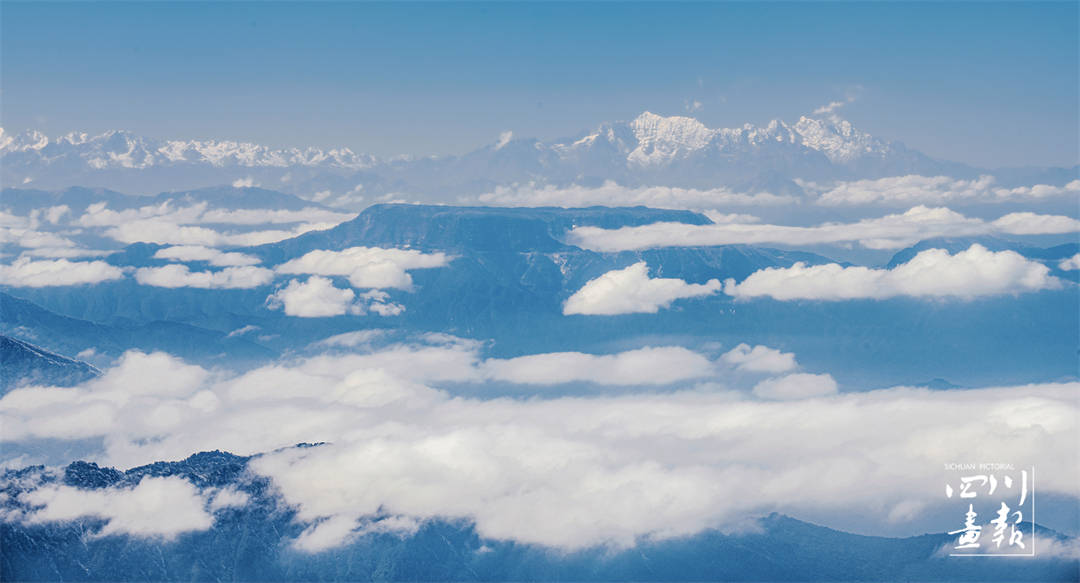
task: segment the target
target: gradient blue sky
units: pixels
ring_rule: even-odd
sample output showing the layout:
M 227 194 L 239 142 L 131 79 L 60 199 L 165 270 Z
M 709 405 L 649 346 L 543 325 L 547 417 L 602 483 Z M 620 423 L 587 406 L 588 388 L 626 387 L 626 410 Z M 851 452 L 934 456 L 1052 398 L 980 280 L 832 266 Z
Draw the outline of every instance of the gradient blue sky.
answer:
M 1078 158 L 1078 3 L 795 3 L 600 4 L 114 3 L 3 3 L 2 9 L 2 123 L 8 131 L 37 128 L 48 133 L 125 129 L 155 137 L 239 139 L 273 145 L 345 146 L 379 155 L 460 153 L 494 141 L 501 131 L 547 139 L 577 134 L 604 121 L 632 118 L 645 109 L 664 114 L 686 114 L 686 103 L 701 102 L 694 115 L 712 127 L 762 123 L 776 117 L 791 121 L 823 104 L 852 94 L 858 98 L 842 111 L 857 126 L 936 156 L 986 166 L 1075 164 Z

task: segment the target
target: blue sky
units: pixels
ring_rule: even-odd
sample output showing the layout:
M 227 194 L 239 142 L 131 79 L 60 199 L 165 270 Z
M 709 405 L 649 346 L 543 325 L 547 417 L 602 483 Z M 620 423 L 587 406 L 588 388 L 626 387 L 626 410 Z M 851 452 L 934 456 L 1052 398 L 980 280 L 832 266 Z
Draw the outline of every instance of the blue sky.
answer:
M 547 139 L 571 135 L 605 121 L 630 118 L 645 109 L 664 114 L 687 113 L 686 104 L 701 102 L 693 115 L 713 127 L 765 122 L 776 116 L 789 121 L 829 101 L 856 96 L 842 113 L 857 126 L 936 156 L 986 166 L 1075 164 L 1078 159 L 1078 12 L 1076 3 L 911 3 L 529 4 L 181 3 L 4 3 L 2 9 L 2 118 L 8 131 L 35 128 L 51 133 L 124 129 L 157 137 L 241 139 L 276 145 L 346 146 L 380 155 L 458 153 L 495 141 L 501 131 Z

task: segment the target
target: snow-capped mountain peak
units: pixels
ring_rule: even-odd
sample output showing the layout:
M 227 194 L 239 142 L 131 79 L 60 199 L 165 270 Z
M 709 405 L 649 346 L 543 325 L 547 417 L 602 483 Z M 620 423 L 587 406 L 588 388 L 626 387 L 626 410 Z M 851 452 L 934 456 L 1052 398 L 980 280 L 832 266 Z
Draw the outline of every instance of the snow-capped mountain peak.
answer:
M 238 166 L 243 167 L 273 167 L 282 168 L 291 166 L 330 167 L 357 169 L 369 167 L 377 161 L 371 156 L 357 154 L 347 148 L 324 150 L 316 148 L 295 148 L 275 149 L 253 143 L 224 140 L 157 140 L 140 136 L 124 130 L 111 130 L 95 135 L 74 131 L 52 140 L 40 132 L 31 130 L 11 136 L 0 129 L 0 156 L 30 152 L 36 152 L 47 161 L 80 159 L 90 168 L 101 170 L 112 168 L 129 168 L 133 169 L 201 162 L 216 167 Z
M 836 116 L 825 118 L 813 118 L 802 116 L 793 128 L 802 138 L 802 142 L 805 146 L 820 151 L 835 163 L 848 162 L 864 155 L 886 153 L 890 148 L 889 144 L 853 127 L 850 122 Z
M 41 150 L 49 144 L 49 138 L 37 130 L 27 130 L 13 135 L 0 128 L 0 155 L 15 151 Z
M 628 154 L 628 161 L 641 165 L 650 165 L 664 162 L 681 155 L 701 149 L 707 146 L 716 133 L 694 118 L 679 116 L 664 117 L 646 110 L 629 124 L 638 143 L 636 148 Z
M 273 148 L 249 142 L 226 140 L 159 140 L 117 130 L 99 134 L 71 133 L 52 139 L 35 130 L 12 135 L 0 130 L 0 154 L 7 184 L 31 184 L 37 188 L 64 188 L 78 184 L 138 191 L 190 189 L 242 181 L 303 195 L 328 192 L 353 199 L 361 186 L 365 197 L 398 193 L 469 197 L 501 185 L 531 182 L 552 184 L 596 180 L 701 188 L 746 184 L 764 176 L 817 181 L 845 178 L 873 178 L 915 173 L 940 175 L 952 172 L 971 173 L 971 169 L 931 159 L 899 144 L 878 140 L 831 113 L 801 117 L 793 125 L 777 118 L 765 124 L 715 129 L 692 117 L 659 115 L 648 110 L 629 120 L 607 123 L 571 138 L 546 142 L 505 133 L 498 140 L 462 156 L 421 157 L 411 156 L 382 160 L 347 149 Z
M 795 145 L 823 153 L 832 163 L 845 164 L 865 155 L 880 155 L 889 150 L 889 144 L 856 129 L 847 121 L 835 116 L 824 118 L 803 116 L 793 126 L 776 118 L 764 126 L 757 126 L 749 123 L 737 128 L 710 128 L 695 118 L 680 116 L 663 116 L 647 111 L 626 124 L 636 142 L 626 153 L 628 163 L 639 166 L 662 166 L 705 150 L 714 150 L 729 155 L 736 150 L 768 148 L 772 145 Z M 563 149 L 592 145 L 593 140 L 604 132 L 599 130 L 586 139 L 563 145 Z

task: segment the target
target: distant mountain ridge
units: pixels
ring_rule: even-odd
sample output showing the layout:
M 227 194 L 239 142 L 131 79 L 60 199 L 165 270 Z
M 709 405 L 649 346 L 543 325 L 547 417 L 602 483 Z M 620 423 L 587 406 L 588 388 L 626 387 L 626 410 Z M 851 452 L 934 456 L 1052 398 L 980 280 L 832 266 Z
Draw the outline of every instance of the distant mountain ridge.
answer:
M 175 208 L 205 203 L 211 208 L 226 210 L 246 209 L 291 210 L 311 209 L 334 210 L 322 204 L 277 191 L 256 187 L 213 186 L 187 190 L 161 192 L 153 195 L 127 194 L 104 188 L 90 188 L 77 186 L 53 191 L 27 188 L 7 187 L 0 190 L 0 209 L 19 215 L 28 216 L 32 211 L 65 204 L 74 215 L 84 213 L 90 205 L 103 204 L 111 210 L 122 210 L 169 203 Z
M 0 393 L 23 384 L 38 384 L 52 386 L 73 386 L 98 376 L 102 373 L 90 364 L 63 356 L 5 335 L 0 335 Z
M 535 139 L 503 139 L 460 156 L 381 159 L 347 149 L 291 148 L 277 149 L 246 142 L 203 140 L 160 140 L 115 130 L 94 136 L 75 132 L 54 139 L 32 130 L 13 135 L 0 131 L 0 161 L 4 164 L 8 185 L 24 184 L 42 188 L 63 188 L 77 184 L 138 191 L 189 189 L 239 180 L 296 193 L 328 192 L 368 197 L 396 193 L 433 196 L 478 195 L 498 185 L 533 182 L 547 184 L 593 184 L 612 179 L 624 185 L 661 185 L 702 188 L 749 183 L 782 184 L 796 178 L 815 180 L 870 178 L 909 174 L 975 176 L 983 171 L 965 165 L 933 159 L 902 144 L 874 137 L 835 115 L 801 117 L 792 125 L 777 119 L 761 127 L 750 124 L 735 128 L 709 128 L 694 117 L 663 116 L 647 111 L 631 120 L 606 123 L 576 136 L 547 142 Z
M 196 362 L 210 363 L 228 358 L 230 362 L 264 360 L 276 356 L 277 352 L 243 338 L 231 337 L 224 333 L 177 321 L 160 320 L 135 322 L 118 317 L 109 323 L 101 323 L 59 314 L 44 308 L 28 300 L 0 292 L 0 332 L 18 342 L 29 345 L 29 340 L 52 351 L 74 354 L 91 347 L 104 356 L 117 356 L 125 350 L 166 351 Z M 107 294 L 103 297 L 116 301 L 121 299 Z
M 78 132 L 72 132 L 52 139 L 35 129 L 9 136 L 0 129 L 0 156 L 17 156 L 21 154 L 36 154 L 51 163 L 64 162 L 76 157 L 92 168 L 103 169 L 119 167 L 136 169 L 167 165 L 181 165 L 187 163 L 203 163 L 215 166 L 261 167 L 318 166 L 360 168 L 373 165 L 375 157 L 353 153 L 349 148 L 323 150 L 316 148 L 291 148 L 275 149 L 252 143 L 227 140 L 162 140 L 140 136 L 124 130 L 112 130 L 96 135 Z

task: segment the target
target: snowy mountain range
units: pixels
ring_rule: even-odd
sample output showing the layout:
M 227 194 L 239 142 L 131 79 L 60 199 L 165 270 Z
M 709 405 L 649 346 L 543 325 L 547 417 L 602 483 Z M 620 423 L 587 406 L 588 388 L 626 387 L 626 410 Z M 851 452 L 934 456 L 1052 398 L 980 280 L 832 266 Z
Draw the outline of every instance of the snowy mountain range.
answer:
M 98 135 L 73 132 L 51 139 L 35 129 L 10 136 L 0 128 L 0 155 L 7 161 L 32 160 L 49 165 L 79 160 L 90 168 L 101 170 L 116 168 L 143 169 L 151 167 L 190 164 L 204 164 L 217 167 L 268 167 L 317 166 L 352 168 L 361 168 L 372 165 L 375 161 L 373 157 L 356 154 L 347 148 L 326 150 L 307 148 L 274 149 L 248 142 L 201 140 L 157 140 L 136 135 L 126 131 L 111 130 Z
M 742 151 L 788 145 L 817 151 L 823 154 L 832 162 L 838 164 L 848 163 L 861 157 L 885 157 L 893 151 L 891 145 L 853 127 L 848 121 L 837 118 L 815 119 L 802 116 L 796 124 L 790 125 L 780 120 L 773 120 L 763 128 L 748 124 L 740 128 L 710 129 L 694 118 L 678 116 L 665 117 L 649 112 L 645 112 L 624 126 L 632 132 L 634 148 L 626 154 L 627 162 L 641 166 L 661 166 L 710 150 L 726 154 L 736 154 Z M 617 123 L 578 140 L 563 151 L 592 147 L 598 139 L 619 144 L 615 132 Z
M 547 142 L 502 135 L 498 141 L 461 156 L 383 159 L 345 149 L 296 148 L 276 149 L 247 142 L 203 140 L 158 140 L 115 130 L 94 136 L 74 132 L 53 139 L 35 130 L 14 134 L 0 130 L 0 159 L 8 186 L 23 184 L 39 188 L 64 188 L 75 184 L 141 192 L 200 187 L 237 181 L 246 184 L 258 184 L 297 194 L 361 192 L 368 197 L 395 194 L 438 196 L 479 194 L 499 185 L 522 183 L 590 185 L 613 179 L 623 185 L 660 185 L 686 187 L 736 186 L 781 188 L 795 179 L 818 180 L 872 178 L 907 174 L 975 176 L 981 171 L 963 165 L 932 159 L 899 143 L 876 138 L 834 115 L 801 118 L 792 125 L 776 119 L 766 125 L 712 129 L 694 118 L 643 113 L 633 120 L 608 123 L 574 137 Z

